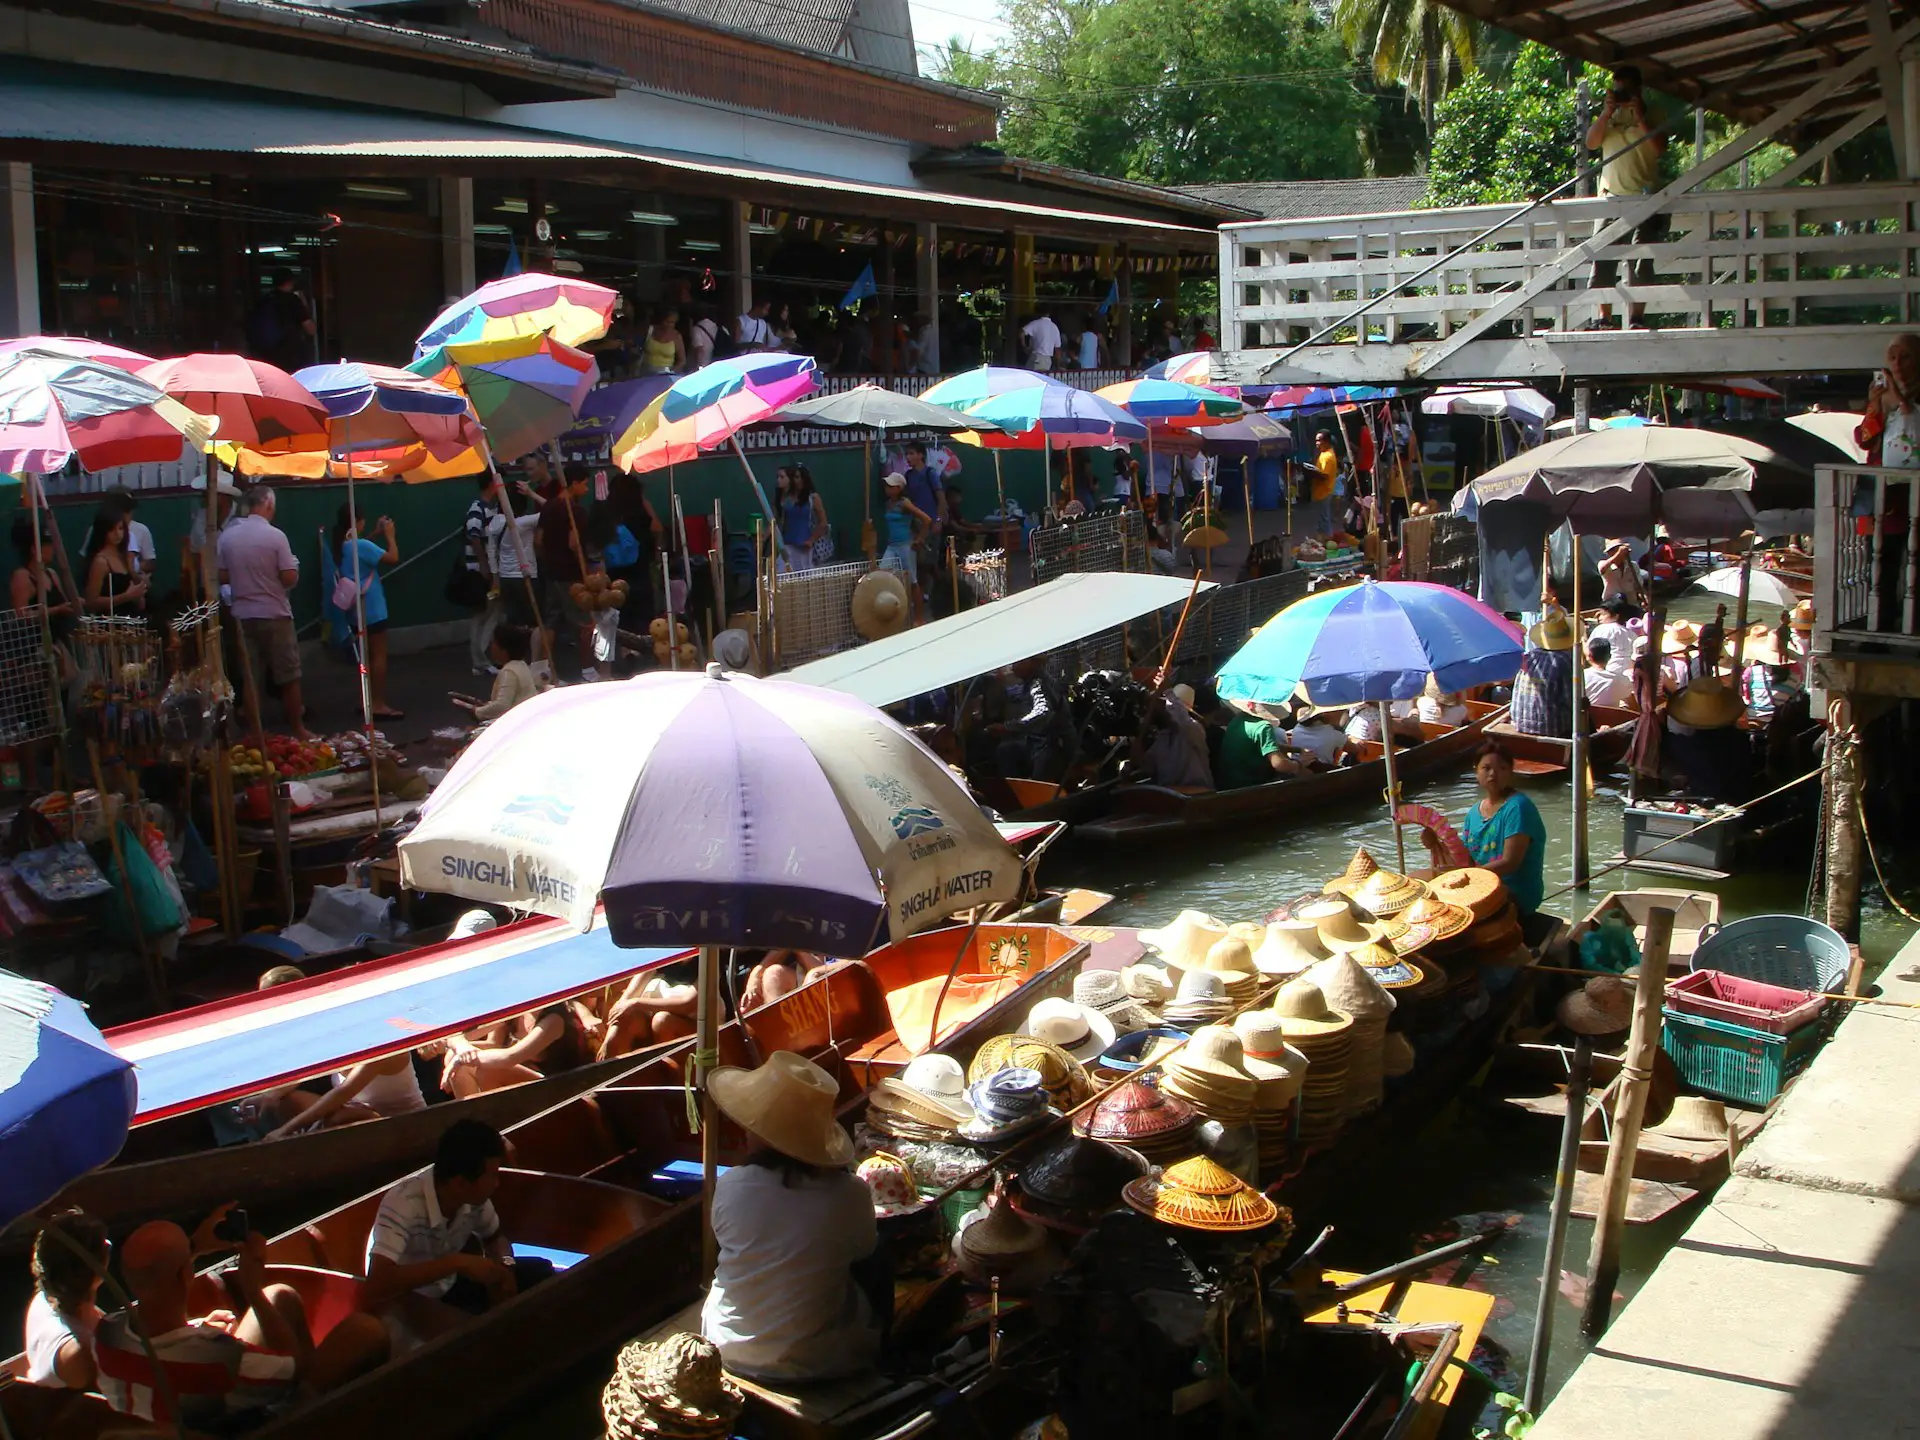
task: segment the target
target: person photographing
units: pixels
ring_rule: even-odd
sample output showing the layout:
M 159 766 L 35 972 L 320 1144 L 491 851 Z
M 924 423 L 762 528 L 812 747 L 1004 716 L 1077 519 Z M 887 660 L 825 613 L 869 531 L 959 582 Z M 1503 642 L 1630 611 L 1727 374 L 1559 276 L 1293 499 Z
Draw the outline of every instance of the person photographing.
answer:
M 1621 66 L 1614 71 L 1612 87 L 1585 138 L 1587 148 L 1601 155 L 1600 195 L 1624 197 L 1653 194 L 1660 186 L 1661 161 L 1668 144 L 1661 131 L 1662 117 L 1644 98 L 1641 73 L 1635 66 Z M 1633 244 L 1659 244 L 1669 239 L 1669 216 L 1663 212 L 1647 218 L 1632 232 Z M 1611 259 L 1595 259 L 1590 286 L 1597 290 L 1615 286 L 1619 277 L 1619 261 Z M 1653 262 L 1647 258 L 1631 261 L 1630 283 L 1641 286 L 1653 283 Z M 1611 304 L 1602 302 L 1598 319 L 1585 328 L 1608 328 L 1614 315 Z M 1631 304 L 1625 328 L 1634 328 L 1644 321 L 1644 304 Z

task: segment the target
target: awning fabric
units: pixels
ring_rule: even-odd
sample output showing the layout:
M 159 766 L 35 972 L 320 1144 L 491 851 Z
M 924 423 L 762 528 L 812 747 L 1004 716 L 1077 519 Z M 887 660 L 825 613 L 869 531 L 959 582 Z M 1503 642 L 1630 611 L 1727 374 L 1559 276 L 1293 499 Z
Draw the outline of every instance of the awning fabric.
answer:
M 1185 603 L 1193 582 L 1173 577 L 1127 573 L 1070 574 L 980 607 L 809 663 L 790 672 L 786 678 L 847 693 L 875 706 L 889 705 L 1075 643 L 1153 611 Z
M 617 948 L 598 918 L 594 929 L 581 935 L 559 921 L 533 920 L 302 981 L 112 1029 L 104 1036 L 115 1051 L 135 1065 L 139 1087 L 136 1126 L 408 1049 L 480 1024 L 511 1016 L 666 963 L 685 951 Z
M 1016 220 L 1104 226 L 1126 236 L 1180 238 L 1211 244 L 1214 231 L 1127 216 L 959 195 L 907 186 L 868 183 L 687 153 L 619 146 L 562 134 L 419 112 L 353 105 L 236 86 L 216 86 L 138 72 L 13 59 L 0 59 L 0 143 L 15 141 L 267 156 L 433 162 L 441 167 L 467 162 L 586 162 L 601 172 L 626 168 L 702 175 L 824 200 L 837 195 L 879 203 L 938 208 L 954 219 L 1001 231 Z

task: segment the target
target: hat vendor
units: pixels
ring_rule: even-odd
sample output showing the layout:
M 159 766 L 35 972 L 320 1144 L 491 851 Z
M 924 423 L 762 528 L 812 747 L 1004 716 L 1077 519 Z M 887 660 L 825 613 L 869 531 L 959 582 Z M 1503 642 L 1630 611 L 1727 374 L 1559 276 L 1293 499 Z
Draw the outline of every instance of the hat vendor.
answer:
M 1523 918 L 1538 911 L 1544 896 L 1544 849 L 1548 838 L 1544 821 L 1532 799 L 1514 788 L 1514 769 L 1511 754 L 1498 741 L 1490 741 L 1479 750 L 1475 773 L 1482 797 L 1467 810 L 1460 833 L 1474 864 L 1498 874 L 1504 881 Z
M 776 1050 L 758 1068 L 717 1067 L 708 1080 L 716 1107 L 748 1133 L 750 1154 L 719 1177 L 712 1199 L 712 1224 L 718 1248 L 718 1265 L 702 1310 L 701 1332 L 717 1346 L 729 1372 L 772 1380 L 823 1380 L 858 1373 L 874 1364 L 891 1307 L 891 1278 L 870 1273 L 880 1255 L 872 1192 L 850 1169 L 854 1142 L 835 1117 L 839 1086 L 831 1074 L 796 1053 Z

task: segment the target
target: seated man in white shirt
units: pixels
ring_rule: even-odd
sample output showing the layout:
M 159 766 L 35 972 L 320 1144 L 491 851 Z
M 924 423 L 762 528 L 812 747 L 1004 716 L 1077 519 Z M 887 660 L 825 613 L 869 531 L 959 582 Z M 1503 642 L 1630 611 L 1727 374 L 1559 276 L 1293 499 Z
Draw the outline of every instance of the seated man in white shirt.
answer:
M 490 1200 L 498 1190 L 505 1143 L 499 1132 L 483 1122 L 470 1119 L 455 1122 L 441 1134 L 432 1168 L 401 1181 L 386 1192 L 368 1236 L 362 1306 L 387 1318 L 398 1349 L 454 1328 L 465 1315 L 481 1313 L 551 1272 L 549 1261 L 516 1259 Z
M 1336 708 L 1333 712 L 1309 711 L 1292 728 L 1288 736 L 1289 748 L 1300 753 L 1314 769 L 1332 769 L 1353 752 L 1348 733 L 1335 722 L 1340 713 Z
M 1631 707 L 1635 701 L 1632 678 L 1612 668 L 1613 652 L 1608 640 L 1596 636 L 1588 641 L 1587 650 L 1588 664 L 1582 677 L 1589 706 Z
M 1589 639 L 1602 639 L 1608 644 L 1612 658 L 1608 667 L 1630 680 L 1636 632 L 1625 623 L 1628 608 L 1616 601 L 1603 604 L 1601 609 L 1606 618 L 1593 624 L 1588 631 Z

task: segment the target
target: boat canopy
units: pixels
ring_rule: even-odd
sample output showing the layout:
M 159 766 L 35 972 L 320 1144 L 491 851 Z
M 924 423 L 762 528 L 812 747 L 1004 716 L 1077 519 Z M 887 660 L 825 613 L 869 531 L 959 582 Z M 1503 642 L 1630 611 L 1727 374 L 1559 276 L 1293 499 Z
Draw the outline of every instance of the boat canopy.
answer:
M 135 1067 L 139 1092 L 134 1124 L 145 1124 L 396 1053 L 480 1024 L 516 1015 L 668 963 L 690 951 L 618 948 L 599 917 L 584 935 L 558 920 L 536 919 L 291 983 L 107 1030 L 107 1042 Z
M 1193 586 L 1188 579 L 1143 574 L 1106 572 L 1070 574 L 993 602 L 806 664 L 781 677 L 846 693 L 875 706 L 885 706 L 976 677 L 1025 659 L 1073 644 L 1156 610 L 1183 605 Z

